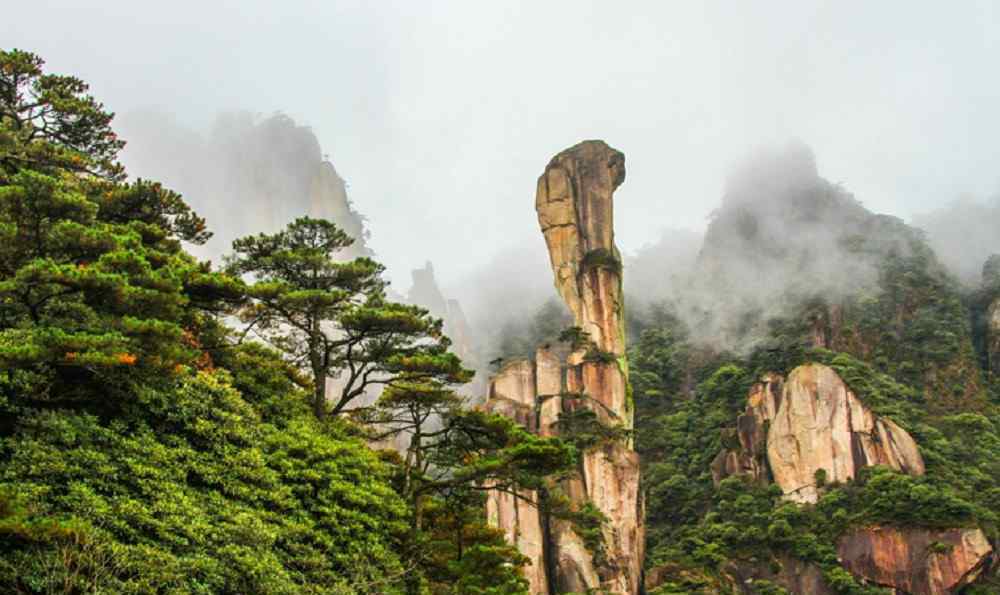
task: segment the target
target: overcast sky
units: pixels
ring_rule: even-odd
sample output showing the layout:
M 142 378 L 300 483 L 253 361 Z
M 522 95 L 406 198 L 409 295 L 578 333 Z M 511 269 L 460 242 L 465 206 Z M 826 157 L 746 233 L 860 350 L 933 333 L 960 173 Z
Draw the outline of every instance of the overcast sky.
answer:
M 543 245 L 533 209 L 535 181 L 552 155 L 582 139 L 601 138 L 626 153 L 628 175 L 616 201 L 617 241 L 628 252 L 656 239 L 663 228 L 702 228 L 720 196 L 726 170 L 753 147 L 798 137 L 814 148 L 822 175 L 847 187 L 871 209 L 907 217 L 968 193 L 982 198 L 1000 190 L 1000 21 L 997 1 L 922 2 L 744 2 L 434 1 L 251 1 L 36 0 L 5 5 L 0 26 L 0 45 L 39 52 L 53 72 L 74 73 L 91 83 L 94 95 L 119 114 L 144 107 L 162 108 L 193 128 L 207 125 L 220 110 L 237 108 L 268 114 L 280 110 L 312 128 L 347 183 L 355 206 L 370 219 L 371 243 L 398 283 L 408 285 L 409 270 L 429 259 L 446 282 L 464 275 L 499 252 L 525 242 Z

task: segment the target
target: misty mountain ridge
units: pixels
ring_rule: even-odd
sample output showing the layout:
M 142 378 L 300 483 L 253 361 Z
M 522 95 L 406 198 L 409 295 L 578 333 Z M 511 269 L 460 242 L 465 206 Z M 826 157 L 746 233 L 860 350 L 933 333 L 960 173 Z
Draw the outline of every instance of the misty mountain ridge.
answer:
M 207 221 L 215 235 L 204 246 L 192 248 L 199 256 L 216 260 L 229 251 L 232 239 L 253 233 L 277 231 L 297 217 L 305 215 L 333 220 L 356 241 L 344 253 L 344 258 L 373 255 L 367 246 L 368 232 L 364 217 L 356 211 L 347 194 L 347 184 L 322 150 L 319 141 L 311 129 L 280 113 L 264 117 L 245 112 L 221 112 L 208 131 L 202 134 L 182 126 L 167 113 L 145 110 L 122 115 L 119 125 L 129 140 L 121 158 L 131 177 L 156 179 L 182 194 Z
M 841 185 L 825 180 L 819 173 L 813 153 L 805 144 L 797 141 L 780 148 L 764 149 L 750 157 L 730 174 L 720 206 L 713 214 L 695 259 L 681 263 L 684 268 L 660 273 L 676 281 L 662 294 L 643 294 L 640 288 L 629 285 L 630 297 L 639 305 L 666 300 L 691 331 L 693 339 L 723 349 L 744 352 L 758 343 L 768 332 L 768 321 L 788 314 L 805 302 L 817 299 L 833 304 L 859 295 L 878 291 L 880 269 L 890 255 L 905 258 L 927 247 L 923 232 L 895 217 L 873 213 Z M 628 274 L 650 279 L 658 261 L 647 254 L 644 262 L 634 262 Z M 926 264 L 936 277 L 949 275 L 932 255 Z

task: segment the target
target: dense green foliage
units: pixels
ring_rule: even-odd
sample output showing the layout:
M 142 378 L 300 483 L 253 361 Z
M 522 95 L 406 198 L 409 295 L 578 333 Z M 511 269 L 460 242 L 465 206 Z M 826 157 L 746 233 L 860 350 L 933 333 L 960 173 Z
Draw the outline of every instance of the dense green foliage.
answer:
M 875 524 L 939 528 L 978 525 L 995 539 L 1000 509 L 1000 413 L 992 408 L 989 414 L 967 413 L 936 417 L 929 416 L 921 394 L 847 355 L 821 351 L 803 351 L 799 357 L 782 362 L 786 367 L 763 366 L 749 369 L 738 363 L 723 365 L 699 384 L 692 398 L 675 398 L 637 386 L 638 423 L 637 446 L 644 459 L 644 481 L 647 488 L 648 566 L 669 564 L 697 571 L 684 575 L 695 582 L 677 583 L 661 592 L 685 592 L 719 584 L 725 567 L 735 561 L 767 563 L 767 555 L 786 554 L 821 565 L 831 583 L 840 572 L 834 549 L 836 538 L 851 528 Z M 709 469 L 712 459 L 723 447 L 723 436 L 745 406 L 749 386 L 765 371 L 785 372 L 805 361 L 818 361 L 832 366 L 870 407 L 907 428 L 918 442 L 927 465 L 927 475 L 918 479 L 881 468 L 868 469 L 847 485 L 829 486 L 815 508 L 783 503 L 776 487 L 755 485 L 736 476 L 714 487 Z M 650 330 L 635 349 L 676 350 L 659 330 Z M 843 576 L 843 593 L 864 592 Z M 633 368 L 643 372 L 642 357 L 633 359 Z M 677 382 L 668 375 L 662 377 L 666 385 Z
M 575 450 L 568 444 L 531 435 L 506 418 L 464 409 L 450 386 L 470 379 L 436 321 L 420 308 L 386 301 L 380 264 L 366 258 L 338 263 L 334 254 L 352 241 L 332 222 L 303 218 L 277 234 L 239 239 L 226 274 L 214 271 L 185 252 L 182 242 L 201 243 L 209 237 L 205 224 L 176 194 L 153 182 L 127 182 L 115 155 L 122 145 L 110 128 L 112 118 L 77 79 L 41 74 L 42 60 L 23 51 L 0 52 L 0 584 L 16 593 L 459 594 L 505 595 L 525 592 L 521 556 L 485 523 L 482 494 L 487 484 L 506 491 L 540 486 L 544 477 L 574 465 Z M 382 399 L 352 420 L 331 416 L 374 387 L 388 387 Z M 404 458 L 392 449 L 376 452 L 365 442 L 384 429 L 412 440 Z M 329 412 L 322 388 L 332 375 L 348 378 Z M 239 333 L 226 325 L 236 312 L 253 326 Z M 247 340 L 253 331 L 274 347 Z
M 248 289 L 249 302 L 239 311 L 248 332 L 252 331 L 287 355 L 289 361 L 312 372 L 314 388 L 313 406 L 316 416 L 337 415 L 371 389 L 404 381 L 440 381 L 454 383 L 466 382 L 472 377 L 454 354 L 448 352 L 449 340 L 441 334 L 442 322 L 429 316 L 425 308 L 386 301 L 381 265 L 364 256 L 342 263 L 335 259 L 337 253 L 354 242 L 332 222 L 302 216 L 278 234 L 259 234 L 234 241 L 235 254 L 227 260 L 229 273 L 250 276 L 254 283 Z M 340 388 L 330 408 L 327 397 L 327 378 L 340 380 Z
M 137 394 L 133 413 L 104 423 L 94 415 L 53 410 L 27 415 L 4 443 L 5 462 L 1 487 L 12 509 L 4 520 L 3 581 L 27 592 L 48 592 L 53 584 L 77 583 L 69 592 L 85 592 L 84 583 L 109 592 L 271 593 L 384 591 L 382 582 L 402 573 L 402 564 L 393 549 L 404 528 L 405 506 L 388 484 L 386 467 L 357 439 L 332 426 L 324 428 L 304 416 L 266 421 L 232 386 L 227 372 L 190 372 L 165 391 L 147 389 Z M 286 386 L 285 398 L 302 393 Z
M 198 263 L 182 249 L 181 241 L 200 242 L 207 236 L 203 223 L 174 193 L 148 182 L 123 183 L 113 156 L 120 144 L 108 127 L 111 119 L 75 80 L 40 75 L 41 60 L 22 52 L 0 53 L 4 171 L 0 184 L 0 264 L 0 415 L 0 509 L 0 581 L 20 592 L 213 593 L 389 592 L 405 569 L 396 547 L 405 531 L 406 506 L 390 485 L 390 470 L 342 423 L 319 424 L 308 412 L 297 374 L 271 352 L 254 346 L 232 346 L 215 315 L 242 298 L 242 284 Z
M 767 333 L 745 357 L 694 346 L 683 323 L 664 304 L 631 321 L 638 335 L 630 349 L 630 363 L 637 408 L 636 446 L 642 456 L 648 527 L 647 568 L 665 567 L 670 577 L 655 593 L 683 593 L 733 589 L 733 574 L 740 567 L 769 567 L 788 556 L 820 566 L 827 583 L 841 593 L 880 593 L 858 583 L 836 563 L 836 539 L 855 527 L 878 525 L 935 528 L 978 526 L 996 543 L 1000 511 L 1000 408 L 986 396 L 986 376 L 975 355 L 972 300 L 942 271 L 918 236 L 909 236 L 909 249 L 882 253 L 877 287 L 832 306 L 820 298 L 803 299 L 788 317 L 767 321 Z M 750 386 L 768 372 L 786 373 L 807 361 L 829 364 L 874 412 L 892 419 L 915 437 L 927 466 L 927 475 L 918 478 L 870 467 L 846 485 L 827 485 L 815 507 L 782 502 L 778 488 L 733 476 L 714 486 L 709 465 L 725 444 L 746 404 Z M 813 347 L 818 333 L 837 352 Z

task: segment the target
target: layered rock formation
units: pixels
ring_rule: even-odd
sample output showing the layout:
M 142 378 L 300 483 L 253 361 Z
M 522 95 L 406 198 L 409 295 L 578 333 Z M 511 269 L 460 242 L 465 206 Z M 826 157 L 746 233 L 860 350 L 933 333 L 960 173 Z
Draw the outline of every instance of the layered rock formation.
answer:
M 816 363 L 797 367 L 789 376 L 782 391 L 782 401 L 768 432 L 767 443 L 768 461 L 775 481 L 790 500 L 809 503 L 818 499 L 817 474 L 823 474 L 827 482 L 843 482 L 853 478 L 858 470 L 864 466 L 885 465 L 902 472 L 918 475 L 924 474 L 924 464 L 915 442 L 905 431 L 890 420 L 877 417 L 869 411 L 831 368 Z
M 816 481 L 821 474 L 827 482 L 851 480 L 862 466 L 883 465 L 908 474 L 924 474 L 924 463 L 912 436 L 891 421 L 874 415 L 855 395 L 832 368 L 819 364 L 797 366 L 786 379 L 776 374 L 768 374 L 750 388 L 746 411 L 737 418 L 737 427 L 723 437 L 726 446 L 711 465 L 714 480 L 741 473 L 761 483 L 776 482 L 789 500 L 801 503 L 816 503 L 822 488 Z M 952 593 L 975 579 L 993 551 L 982 530 L 961 528 L 941 530 L 876 526 L 856 529 L 838 541 L 838 556 L 844 568 L 860 579 L 910 595 L 934 595 Z M 793 593 L 825 594 L 834 592 L 824 582 L 819 568 L 789 558 L 768 564 L 731 563 L 724 574 L 733 579 L 737 592 L 753 593 L 753 581 L 768 580 Z
M 322 161 L 317 166 L 310 182 L 308 212 L 309 216 L 326 219 L 334 222 L 350 236 L 355 239 L 354 244 L 342 251 L 341 256 L 346 259 L 362 256 L 374 256 L 372 250 L 367 247 L 368 231 L 364 228 L 364 218 L 354 210 L 346 191 L 346 183 L 330 161 Z M 296 218 L 306 213 L 294 212 L 289 215 Z
M 725 436 L 723 442 L 729 447 L 720 452 L 711 465 L 713 480 L 717 484 L 724 478 L 732 475 L 745 474 L 760 482 L 769 481 L 769 475 L 766 461 L 767 449 L 766 445 L 768 426 L 775 417 L 782 401 L 784 380 L 780 374 L 768 373 L 750 388 L 746 412 L 737 417 L 737 427 Z
M 600 141 L 586 141 L 558 154 L 549 164 L 537 183 L 536 208 L 540 225 L 548 248 L 556 286 L 579 326 L 586 331 L 600 350 L 618 355 L 625 354 L 621 281 L 621 259 L 613 237 L 613 193 L 625 178 L 624 155 Z
M 509 362 L 492 381 L 486 408 L 507 415 L 545 436 L 560 432 L 559 416 L 582 410 L 591 411 L 599 423 L 610 428 L 631 429 L 633 412 L 628 389 L 620 258 L 613 236 L 613 191 L 624 181 L 624 156 L 601 141 L 586 141 L 555 156 L 537 182 L 536 210 L 549 251 L 556 287 L 572 314 L 581 336 L 571 347 L 540 347 L 534 361 Z M 514 530 L 513 518 L 529 518 L 500 494 L 490 493 L 488 509 L 497 512 L 490 517 L 533 562 L 527 573 L 534 594 L 601 591 L 619 594 L 639 593 L 644 542 L 637 456 L 626 439 L 608 439 L 582 453 L 577 475 L 548 490 L 566 496 L 572 511 L 595 508 L 602 516 L 599 544 L 585 541 L 571 518 L 543 514 L 529 522 L 531 528 Z M 542 564 L 535 564 L 533 544 L 537 536 L 543 536 Z
M 726 448 L 713 461 L 712 470 L 715 481 L 734 474 L 746 474 L 759 481 L 773 481 L 780 486 L 787 499 L 802 503 L 815 503 L 819 496 L 818 476 L 824 477 L 826 482 L 843 482 L 853 478 L 859 469 L 866 466 L 883 465 L 905 473 L 920 475 L 924 473 L 924 464 L 916 444 L 908 433 L 890 420 L 875 416 L 846 385 L 833 369 L 821 364 L 807 364 L 795 368 L 786 380 L 776 374 L 769 374 L 751 388 L 746 412 L 738 417 L 737 426 Z
M 784 589 L 790 594 L 803 595 L 834 595 L 835 591 L 825 582 L 821 568 L 817 565 L 802 561 L 787 555 L 781 555 L 770 560 L 768 564 L 751 564 L 732 562 L 726 565 L 725 572 L 732 580 L 732 590 L 743 595 L 756 595 L 761 592 L 758 587 L 758 581 L 767 581 Z
M 531 593 L 549 593 L 544 549 L 546 541 L 542 518 L 538 505 L 538 494 L 533 491 L 524 491 L 514 494 L 492 490 L 487 497 L 487 519 L 490 524 L 502 530 L 508 542 L 517 546 L 519 551 L 529 559 L 525 574 Z M 491 381 L 485 410 L 503 415 L 514 420 L 529 429 L 534 430 L 538 427 L 536 407 L 536 388 L 535 367 L 527 359 L 508 363 Z
M 877 527 L 855 531 L 841 538 L 838 544 L 838 555 L 843 566 L 853 574 L 870 582 L 912 595 L 943 595 L 952 592 L 976 579 L 991 549 L 984 533 L 978 529 L 951 529 L 938 531 Z
M 456 300 L 446 298 L 440 289 L 435 276 L 433 264 L 428 261 L 425 266 L 411 271 L 412 283 L 405 300 L 409 303 L 424 307 L 434 316 L 443 320 L 443 333 L 452 340 L 452 351 L 467 363 L 473 365 L 478 364 L 468 322 L 460 303 Z M 473 387 L 481 390 L 486 387 L 474 381 Z

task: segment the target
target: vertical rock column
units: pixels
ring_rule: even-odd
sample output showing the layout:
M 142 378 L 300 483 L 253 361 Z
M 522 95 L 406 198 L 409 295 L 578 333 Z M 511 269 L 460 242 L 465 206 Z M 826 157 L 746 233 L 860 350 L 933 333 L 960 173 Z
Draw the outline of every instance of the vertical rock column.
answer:
M 566 392 L 582 396 L 562 404 L 562 409 L 589 408 L 603 424 L 631 429 L 633 424 L 633 408 L 628 387 L 625 347 L 621 256 L 614 242 L 613 219 L 613 193 L 626 177 L 624 155 L 601 141 L 585 141 L 554 156 L 537 183 L 536 205 L 540 226 L 546 241 L 557 288 L 587 340 L 567 358 Z M 600 553 L 583 549 L 571 523 L 555 522 L 552 533 L 557 571 L 555 583 L 559 591 L 601 589 L 614 593 L 638 593 L 640 579 L 643 543 L 638 457 L 626 441 L 615 441 L 583 453 L 579 478 L 563 486 L 575 508 L 590 503 L 605 516 Z
M 537 182 L 536 208 L 550 256 L 556 287 L 583 333 L 571 353 L 562 347 L 540 347 L 533 361 L 524 360 L 508 363 L 492 380 L 486 409 L 512 417 L 540 435 L 557 435 L 563 426 L 557 424 L 561 415 L 588 409 L 603 426 L 626 430 L 633 427 L 633 408 L 630 396 L 625 345 L 621 259 L 613 237 L 613 193 L 625 178 L 624 155 L 600 141 L 586 141 L 556 155 Z M 550 488 L 549 495 L 566 496 L 571 511 L 570 515 L 550 515 L 543 510 L 534 514 L 500 493 L 490 493 L 487 506 L 490 518 L 532 562 L 526 572 L 533 594 L 600 592 L 622 595 L 636 595 L 640 589 L 644 539 L 639 483 L 639 462 L 628 438 L 611 438 L 582 452 L 576 476 Z M 591 531 L 585 540 L 572 513 L 596 511 L 602 519 L 598 538 Z M 543 539 L 542 548 L 536 548 L 537 535 Z
M 549 594 L 544 551 L 546 544 L 541 516 L 538 506 L 538 494 L 533 491 L 521 491 L 517 495 L 497 490 L 488 491 L 486 506 L 488 523 L 502 530 L 507 541 L 516 546 L 521 553 L 529 559 L 524 571 L 531 595 Z M 528 360 L 519 360 L 506 364 L 491 381 L 485 407 L 487 411 L 506 416 L 532 431 L 537 430 L 536 413 L 536 382 L 534 365 Z

